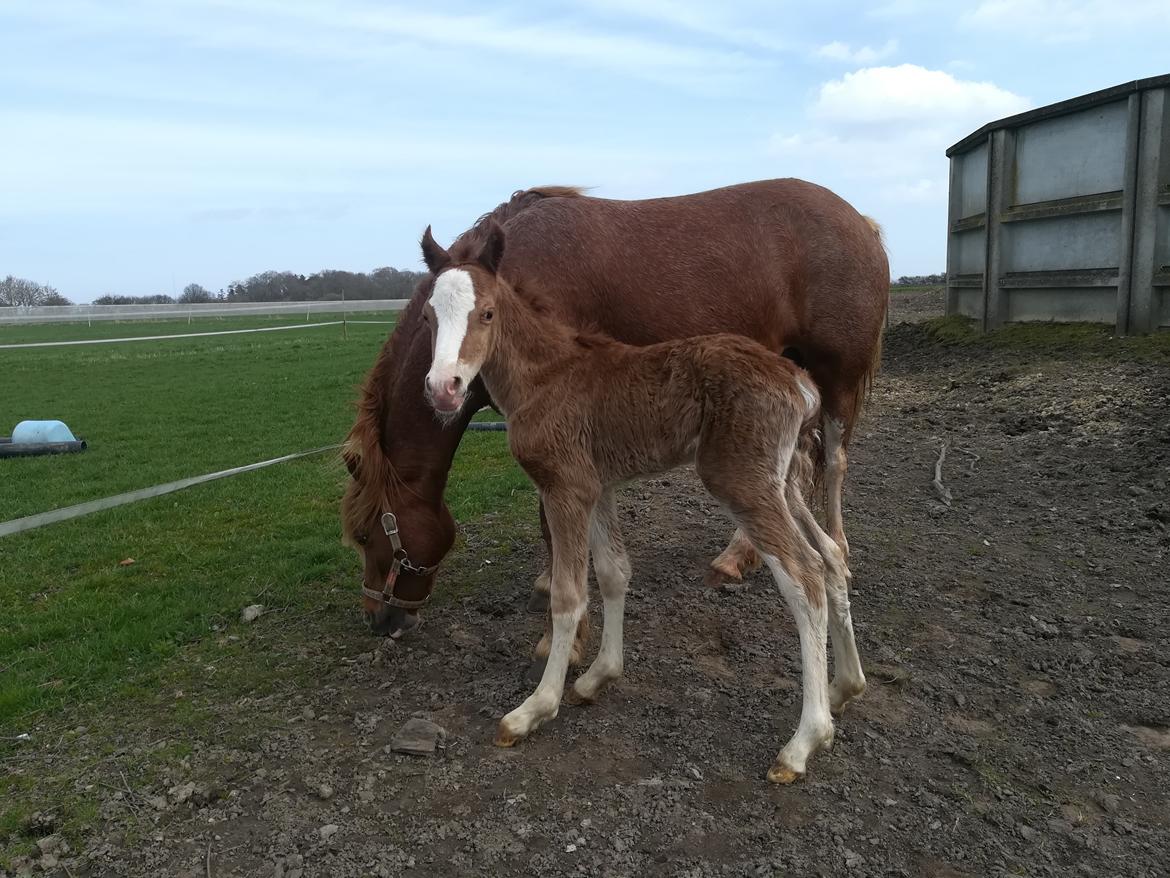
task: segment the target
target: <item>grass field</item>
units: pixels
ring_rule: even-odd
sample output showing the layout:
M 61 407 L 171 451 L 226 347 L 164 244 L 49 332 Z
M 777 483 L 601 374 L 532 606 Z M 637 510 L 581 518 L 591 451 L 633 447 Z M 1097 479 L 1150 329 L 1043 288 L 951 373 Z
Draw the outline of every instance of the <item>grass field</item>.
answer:
M 217 317 L 211 316 L 186 319 L 110 321 L 86 323 L 0 325 L 0 345 L 88 339 L 122 338 L 207 332 L 218 332 L 258 328 L 330 322 L 341 319 L 341 313 L 324 313 L 310 314 L 307 320 L 304 313 L 297 314 Z M 385 321 L 387 329 L 396 317 L 394 312 L 347 313 L 347 320 Z
M 340 544 L 336 510 L 346 475 L 335 455 L 325 454 L 0 539 L 0 739 L 10 739 L 36 725 L 117 710 L 183 672 L 184 651 L 216 635 L 234 628 L 241 607 L 257 601 L 291 615 L 316 612 L 342 625 L 356 624 L 357 557 Z M 73 347 L 0 351 L 5 394 L 0 399 L 0 433 L 24 418 L 61 418 L 91 445 L 79 455 L 0 460 L 0 521 L 104 496 L 339 442 L 351 423 L 355 387 L 374 360 L 388 326 L 356 325 L 344 341 L 340 326 L 270 333 Z M 465 522 L 483 514 L 535 508 L 531 489 L 508 455 L 503 433 L 472 433 L 461 446 L 448 498 L 456 518 Z M 187 321 L 94 326 L 106 334 L 187 332 Z M 23 339 L 82 338 L 85 324 L 22 328 Z M 214 328 L 280 324 L 278 320 L 214 321 Z

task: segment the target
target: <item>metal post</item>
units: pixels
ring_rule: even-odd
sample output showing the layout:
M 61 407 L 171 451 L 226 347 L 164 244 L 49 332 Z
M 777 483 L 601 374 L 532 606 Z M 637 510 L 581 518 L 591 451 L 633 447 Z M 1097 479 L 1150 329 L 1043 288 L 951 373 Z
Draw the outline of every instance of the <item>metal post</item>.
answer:
M 1165 263 L 1164 251 L 1160 254 L 1158 240 L 1159 200 L 1170 195 L 1170 105 L 1167 98 L 1168 88 L 1143 92 L 1142 99 L 1134 208 L 1132 266 L 1130 281 L 1128 328 L 1130 333 L 1148 333 L 1157 328 L 1159 307 L 1163 304 L 1158 297 L 1170 295 L 1170 286 L 1154 287 L 1158 266 Z
M 1001 326 L 1008 316 L 1007 294 L 1003 287 L 1001 266 L 1002 262 L 1003 227 L 1001 220 L 1004 211 L 1012 199 L 1012 180 L 1014 176 L 1014 132 L 1002 128 L 990 133 L 988 148 L 988 184 L 985 227 L 986 245 L 984 280 L 984 304 L 983 331 L 993 330 Z
M 1135 212 L 1138 187 L 1138 172 L 1139 146 L 1141 139 L 1141 116 L 1142 96 L 1140 92 L 1131 95 L 1128 100 L 1127 113 L 1126 152 L 1123 181 L 1121 217 L 1121 236 L 1116 311 L 1116 334 L 1125 335 L 1130 332 L 1130 317 L 1133 273 Z

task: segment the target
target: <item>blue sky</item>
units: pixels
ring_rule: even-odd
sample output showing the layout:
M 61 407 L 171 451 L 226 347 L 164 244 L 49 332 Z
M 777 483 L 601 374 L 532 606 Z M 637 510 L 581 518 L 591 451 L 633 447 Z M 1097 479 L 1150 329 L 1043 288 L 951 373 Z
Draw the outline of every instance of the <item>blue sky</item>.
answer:
M 0 0 L 0 271 L 50 284 L 78 302 L 106 293 L 171 293 L 194 281 L 214 290 L 259 271 L 419 267 L 417 239 L 428 222 L 445 243 L 517 188 L 546 183 L 585 185 L 605 197 L 633 198 L 684 193 L 751 179 L 796 175 L 832 188 L 887 227 L 893 275 L 943 271 L 948 145 L 993 118 L 1141 77 L 1169 72 L 1170 1 L 1005 0 L 788 3 L 783 0 L 679 0 L 482 3 L 267 0 Z

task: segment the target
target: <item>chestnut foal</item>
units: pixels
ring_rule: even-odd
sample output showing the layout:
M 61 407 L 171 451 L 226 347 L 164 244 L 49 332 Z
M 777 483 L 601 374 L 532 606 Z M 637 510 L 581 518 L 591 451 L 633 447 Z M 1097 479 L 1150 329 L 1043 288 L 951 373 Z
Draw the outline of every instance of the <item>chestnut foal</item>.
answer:
M 456 417 L 477 375 L 507 419 L 510 450 L 540 491 L 552 537 L 551 602 L 553 633 L 549 658 L 535 693 L 501 720 L 495 744 L 509 747 L 558 714 L 575 633 L 586 608 L 590 553 L 604 603 L 602 641 L 597 659 L 575 682 L 567 698 L 572 704 L 592 701 L 604 685 L 622 674 L 622 624 L 630 567 L 621 536 L 613 491 L 620 482 L 692 462 L 706 489 L 728 509 L 772 573 L 797 621 L 803 668 L 803 704 L 799 727 L 767 773 L 770 781 L 788 784 L 804 774 L 808 756 L 833 742 L 832 712 L 862 692 L 865 684 L 850 622 L 845 552 L 820 528 L 805 503 L 801 483 L 812 469 L 800 439 L 810 441 L 819 413 L 819 394 L 812 379 L 794 363 L 739 335 L 711 335 L 636 347 L 598 336 L 582 335 L 551 317 L 538 302 L 528 302 L 497 274 L 505 243 L 503 229 L 493 222 L 474 261 L 456 264 L 427 230 L 422 242 L 425 261 L 437 278 L 424 313 L 432 331 L 432 364 L 426 379 L 427 396 L 441 416 Z M 826 628 L 832 628 L 837 676 L 830 687 L 827 677 Z

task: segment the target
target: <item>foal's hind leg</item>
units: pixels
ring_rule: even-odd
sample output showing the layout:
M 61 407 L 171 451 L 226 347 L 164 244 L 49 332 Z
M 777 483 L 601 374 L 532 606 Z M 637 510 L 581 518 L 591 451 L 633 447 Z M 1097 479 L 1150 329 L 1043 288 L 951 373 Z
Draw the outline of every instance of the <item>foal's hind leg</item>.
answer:
M 867 686 L 859 657 L 852 626 L 848 588 L 849 575 L 844 552 L 822 529 L 809 509 L 798 487 L 793 481 L 789 481 L 786 492 L 789 505 L 806 538 L 819 552 L 825 564 L 825 584 L 828 602 L 828 625 L 834 658 L 834 674 L 829 687 L 830 712 L 839 715 L 851 701 L 862 694 Z
M 808 758 L 820 749 L 831 746 L 834 732 L 830 709 L 826 654 L 827 622 L 824 564 L 820 556 L 805 539 L 788 511 L 781 488 L 777 487 L 772 499 L 747 506 L 742 515 L 745 530 L 761 554 L 795 619 L 799 638 L 802 669 L 802 710 L 797 730 L 777 756 L 767 775 L 769 781 L 784 784 L 793 783 L 805 774 Z
M 595 508 L 590 529 L 590 547 L 594 569 L 603 599 L 604 626 L 598 656 L 586 672 L 578 678 L 566 696 L 566 701 L 575 704 L 592 702 L 607 683 L 621 676 L 623 669 L 623 629 L 625 597 L 631 572 L 620 529 L 620 523 L 612 490 L 607 490 Z
M 741 581 L 744 575 L 758 569 L 762 563 L 754 547 L 741 529 L 736 528 L 726 549 L 711 562 L 704 580 L 706 585 L 715 587 L 729 581 Z

